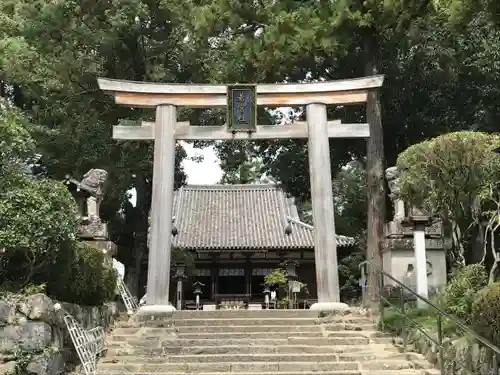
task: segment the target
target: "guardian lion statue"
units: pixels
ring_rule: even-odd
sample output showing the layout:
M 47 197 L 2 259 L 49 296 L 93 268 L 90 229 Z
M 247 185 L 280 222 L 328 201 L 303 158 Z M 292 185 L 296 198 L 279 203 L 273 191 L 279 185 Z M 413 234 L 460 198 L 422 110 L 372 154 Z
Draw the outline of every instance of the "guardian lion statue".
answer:
M 95 196 L 100 197 L 104 194 L 104 185 L 107 180 L 108 176 L 108 172 L 102 169 L 92 169 L 86 173 L 83 177 L 81 184 L 89 188 Z

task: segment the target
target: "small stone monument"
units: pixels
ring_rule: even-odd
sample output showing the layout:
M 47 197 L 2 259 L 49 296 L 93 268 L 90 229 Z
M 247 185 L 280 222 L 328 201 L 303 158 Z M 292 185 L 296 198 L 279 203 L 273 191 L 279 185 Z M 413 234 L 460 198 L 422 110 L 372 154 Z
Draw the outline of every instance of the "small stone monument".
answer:
M 383 270 L 391 275 L 416 291 L 416 264 L 413 234 L 413 227 L 407 224 L 415 218 L 430 217 L 423 213 L 421 209 L 408 207 L 400 197 L 399 180 L 399 173 L 396 166 L 386 169 L 386 178 L 387 178 L 394 210 L 393 220 L 386 224 L 386 244 L 383 256 Z M 426 264 L 427 282 L 430 294 L 434 291 L 446 285 L 446 242 L 443 236 L 442 225 L 440 221 L 435 219 L 431 219 L 425 229 Z M 386 279 L 383 284 L 388 288 L 396 286 L 393 281 Z
M 100 205 L 104 197 L 104 187 L 108 177 L 108 172 L 102 169 L 92 169 L 83 176 L 81 182 L 67 175 L 65 182 L 80 208 L 80 222 L 78 234 L 80 240 L 89 246 L 103 251 L 107 256 L 112 257 L 116 252 L 116 245 L 108 239 L 108 233 L 107 224 L 102 222 L 100 216 Z

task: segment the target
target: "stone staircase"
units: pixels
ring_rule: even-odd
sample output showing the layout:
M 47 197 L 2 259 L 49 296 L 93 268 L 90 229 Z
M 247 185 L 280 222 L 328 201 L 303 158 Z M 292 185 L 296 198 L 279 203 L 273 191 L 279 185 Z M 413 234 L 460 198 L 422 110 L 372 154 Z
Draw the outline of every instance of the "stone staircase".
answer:
M 421 355 L 414 353 L 402 353 L 392 343 L 392 339 L 377 331 L 373 320 L 364 310 L 352 309 L 344 312 L 340 312 L 318 319 L 318 312 L 308 310 L 216 311 L 180 311 L 175 313 L 172 319 L 142 323 L 129 322 L 116 327 L 108 339 L 109 348 L 106 357 L 102 358 L 98 366 L 97 375 L 150 374 L 160 375 L 173 374 L 188 374 L 211 375 L 230 373 L 242 375 L 433 375 L 440 374 Z

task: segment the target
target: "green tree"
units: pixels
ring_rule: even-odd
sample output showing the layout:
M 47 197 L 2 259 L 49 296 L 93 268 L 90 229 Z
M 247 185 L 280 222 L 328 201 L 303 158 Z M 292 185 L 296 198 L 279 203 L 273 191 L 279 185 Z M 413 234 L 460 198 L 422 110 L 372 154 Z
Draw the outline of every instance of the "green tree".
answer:
M 487 243 L 494 247 L 494 241 L 488 241 L 490 235 L 495 236 L 499 214 L 500 174 L 499 167 L 500 155 L 492 151 L 500 145 L 500 138 L 485 133 L 464 131 L 446 134 L 420 143 L 410 147 L 398 157 L 398 167 L 401 171 L 401 192 L 403 199 L 416 207 L 420 207 L 437 216 L 449 227 L 453 242 L 452 260 L 459 265 L 485 260 Z M 493 247 L 493 258 L 497 258 Z
M 32 1 L 3 2 L 0 8 L 0 91 L 3 96 L 8 97 L 46 131 L 36 135 L 39 150 L 43 155 L 51 177 L 62 179 L 67 173 L 79 178 L 92 167 L 105 168 L 109 173 L 109 188 L 102 208 L 103 218 L 109 222 L 113 240 L 119 244 L 118 258 L 126 265 L 128 282 L 134 294 L 137 289 L 143 262 L 146 257 L 147 218 L 150 208 L 152 173 L 152 142 L 116 142 L 111 139 L 111 127 L 121 119 L 139 120 L 154 117 L 153 111 L 117 107 L 97 88 L 96 77 L 103 76 L 114 78 L 171 82 L 197 80 L 202 72 L 196 66 L 196 60 L 184 39 L 182 20 L 186 18 L 185 8 L 179 4 L 162 1 L 123 0 L 112 2 L 93 2 L 40 0 Z M 178 145 L 176 157 L 176 187 L 186 180 L 179 162 L 185 157 L 184 150 Z M 129 207 L 127 191 L 132 188 L 137 190 L 137 207 Z

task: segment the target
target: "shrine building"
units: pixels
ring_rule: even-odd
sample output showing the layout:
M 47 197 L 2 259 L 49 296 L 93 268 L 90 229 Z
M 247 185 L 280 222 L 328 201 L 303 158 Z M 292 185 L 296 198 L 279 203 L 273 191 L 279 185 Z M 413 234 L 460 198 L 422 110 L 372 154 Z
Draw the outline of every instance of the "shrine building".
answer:
M 293 260 L 297 262 L 297 279 L 307 285 L 312 300 L 316 299 L 316 276 L 314 262 L 314 228 L 300 220 L 294 198 L 288 198 L 285 192 L 273 184 L 250 184 L 246 185 L 190 185 L 182 187 L 175 192 L 173 208 L 173 238 L 172 248 L 191 251 L 196 254 L 194 276 L 184 282 L 184 303 L 187 308 L 194 302 L 192 283 L 197 280 L 205 285 L 202 289 L 201 304 L 217 304 L 231 300 L 247 303 L 261 303 L 263 299 L 263 289 L 264 277 L 286 260 Z M 336 239 L 337 247 L 351 247 L 355 242 L 353 238 L 337 235 Z M 175 272 L 172 271 L 169 294 L 171 302 L 175 303 L 176 289 Z

